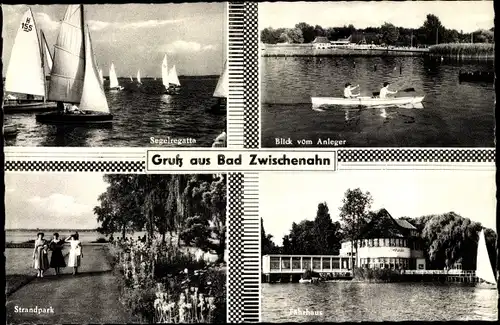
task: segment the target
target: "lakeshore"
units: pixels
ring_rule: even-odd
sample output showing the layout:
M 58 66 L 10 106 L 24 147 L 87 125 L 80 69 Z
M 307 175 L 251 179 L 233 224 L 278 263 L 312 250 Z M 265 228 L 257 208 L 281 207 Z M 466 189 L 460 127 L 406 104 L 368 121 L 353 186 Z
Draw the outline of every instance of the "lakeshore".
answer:
M 494 60 L 495 56 L 494 49 L 494 44 L 462 44 L 443 44 L 427 47 L 393 47 L 395 46 L 384 47 L 376 45 L 363 45 L 333 46 L 326 48 L 316 48 L 311 44 L 261 44 L 260 48 L 262 57 L 411 57 L 452 58 L 468 60 L 474 59 L 487 60 Z M 474 52 L 476 45 L 479 50 Z
M 350 46 L 334 47 L 322 49 L 315 48 L 310 44 L 261 44 L 261 56 L 264 57 L 339 57 L 350 56 L 354 57 L 358 56 L 362 57 L 395 56 L 422 56 L 429 53 L 429 48 L 404 47 L 385 47 L 368 45 L 360 46 Z

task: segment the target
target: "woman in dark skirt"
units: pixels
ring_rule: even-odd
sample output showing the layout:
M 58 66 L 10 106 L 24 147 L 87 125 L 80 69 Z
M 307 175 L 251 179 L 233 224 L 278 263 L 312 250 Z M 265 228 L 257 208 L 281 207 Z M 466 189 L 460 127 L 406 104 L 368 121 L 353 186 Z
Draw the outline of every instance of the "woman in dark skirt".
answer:
M 56 276 L 60 274 L 60 268 L 65 267 L 66 267 L 66 265 L 62 251 L 64 243 L 64 241 L 59 239 L 59 235 L 58 233 L 54 233 L 52 241 L 50 243 L 50 249 L 52 250 L 52 254 L 50 263 L 50 267 L 55 269 Z

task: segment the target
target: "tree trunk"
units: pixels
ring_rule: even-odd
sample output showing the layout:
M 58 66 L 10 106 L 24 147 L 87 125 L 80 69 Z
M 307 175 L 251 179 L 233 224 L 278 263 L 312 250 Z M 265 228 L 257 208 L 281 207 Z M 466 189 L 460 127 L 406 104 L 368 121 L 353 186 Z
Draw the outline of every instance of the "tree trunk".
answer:
M 165 238 L 166 234 L 167 233 L 163 232 L 162 237 L 162 244 L 164 244 L 166 240 L 166 236 Z
M 125 225 L 122 225 L 122 240 L 124 240 L 125 239 L 126 229 Z

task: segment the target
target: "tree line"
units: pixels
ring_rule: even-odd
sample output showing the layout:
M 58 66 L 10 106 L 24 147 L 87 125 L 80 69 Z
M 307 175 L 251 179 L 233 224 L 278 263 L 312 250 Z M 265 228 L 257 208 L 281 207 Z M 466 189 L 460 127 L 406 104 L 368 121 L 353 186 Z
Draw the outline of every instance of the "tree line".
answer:
M 270 254 L 317 255 L 338 255 L 343 241 L 355 241 L 363 231 L 368 223 L 378 216 L 376 212 L 370 210 L 372 197 L 370 193 L 357 189 L 347 189 L 344 195 L 343 204 L 339 209 L 338 216 L 340 221 L 332 221 L 327 204 L 323 202 L 318 204 L 315 218 L 311 220 L 304 220 L 298 223 L 293 222 L 290 231 L 281 239 L 281 245 L 276 245 L 273 240 L 273 236 L 266 232 L 261 218 L 261 249 L 262 255 Z M 402 217 L 401 219 L 405 220 L 416 227 L 418 231 L 418 239 L 422 246 L 428 269 L 442 269 L 446 267 L 450 268 L 456 263 L 461 263 L 463 269 L 472 270 L 476 268 L 476 257 L 479 231 L 484 228 L 486 242 L 492 266 L 496 270 L 496 250 L 497 234 L 491 229 L 485 228 L 479 223 L 463 217 L 453 212 L 436 215 L 429 215 L 416 218 Z M 356 245 L 351 245 L 351 249 L 357 249 Z
M 468 43 L 472 42 L 481 43 L 494 43 L 494 27 L 488 30 L 478 30 L 471 33 L 466 33 L 452 29 L 447 29 L 441 22 L 438 17 L 432 14 L 428 14 L 422 26 L 416 29 L 398 27 L 390 23 L 385 23 L 379 27 L 369 27 L 362 29 L 357 29 L 351 24 L 347 26 L 325 28 L 319 25 L 313 26 L 301 21 L 292 28 L 264 28 L 261 32 L 261 41 L 266 44 L 289 43 L 311 43 L 317 37 L 326 37 L 331 41 L 335 41 L 339 39 L 344 39 L 354 34 L 363 35 L 367 36 L 366 42 L 369 44 L 381 45 L 414 46 L 424 46 L 433 45 L 439 43 Z
M 226 175 L 206 175 L 202 174 L 190 175 L 131 175 L 109 174 L 104 176 L 104 180 L 109 184 L 105 192 L 98 197 L 99 205 L 93 209 L 99 224 L 98 231 L 103 234 L 110 235 L 120 232 L 123 239 L 128 234 L 137 231 L 146 231 L 147 241 L 150 242 L 159 234 L 163 243 L 166 237 L 170 233 L 170 238 L 177 237 L 178 244 L 182 240 L 184 245 L 197 247 L 206 252 L 213 251 L 218 255 L 219 260 L 223 259 L 224 255 L 226 236 L 226 196 L 227 182 Z

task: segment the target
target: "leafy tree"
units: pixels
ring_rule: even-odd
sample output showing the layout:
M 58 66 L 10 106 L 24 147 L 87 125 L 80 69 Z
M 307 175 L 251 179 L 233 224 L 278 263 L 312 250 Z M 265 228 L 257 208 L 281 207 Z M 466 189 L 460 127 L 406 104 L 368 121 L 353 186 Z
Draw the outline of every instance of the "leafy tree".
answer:
M 438 17 L 432 14 L 427 14 L 426 20 L 421 28 L 422 33 L 426 40 L 422 43 L 429 44 L 434 44 L 439 43 L 443 36 L 444 29 Z
M 183 194 L 187 202 L 187 217 L 184 228 L 179 237 L 187 244 L 194 245 L 205 251 L 214 250 L 218 257 L 219 262 L 223 260 L 226 243 L 226 194 L 227 190 L 226 175 L 217 176 L 215 175 L 192 175 Z
M 299 44 L 304 42 L 303 33 L 301 29 L 295 28 L 293 29 L 289 29 L 287 32 L 288 38 L 290 43 L 299 43 Z
M 263 219 L 261 217 L 261 255 L 271 254 L 278 253 L 277 248 L 272 239 L 273 236 L 270 234 L 266 234 L 263 223 Z
M 316 37 L 321 36 L 326 36 L 326 31 L 322 26 L 318 25 L 317 24 L 314 28 L 314 33 Z
M 311 43 L 315 38 L 316 37 L 315 32 L 315 28 L 312 26 L 304 22 L 301 22 L 295 25 L 295 29 L 300 29 L 302 33 L 303 41 L 303 43 Z
M 343 231 L 345 238 L 351 241 L 351 258 L 353 255 L 353 248 L 355 244 L 356 256 L 358 256 L 358 251 L 357 242 L 360 232 L 367 223 L 368 221 L 368 212 L 373 200 L 369 192 L 363 193 L 359 188 L 353 189 L 355 190 L 348 189 L 345 193 L 342 201 L 343 205 L 340 209 L 340 218 L 342 223 Z
M 398 40 L 399 36 L 399 30 L 392 24 L 388 23 L 384 23 L 381 27 L 380 30 L 382 38 L 382 41 L 387 45 L 395 45 Z

